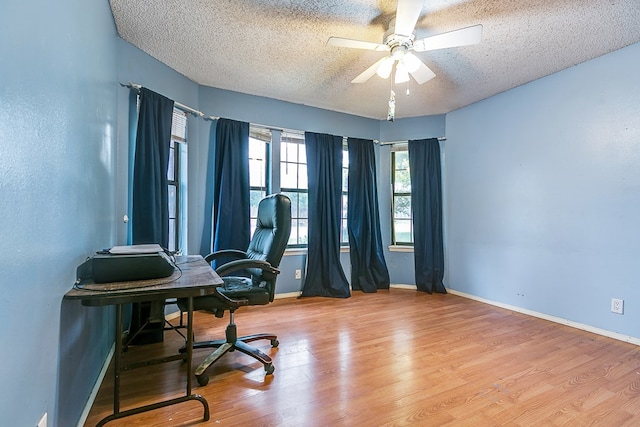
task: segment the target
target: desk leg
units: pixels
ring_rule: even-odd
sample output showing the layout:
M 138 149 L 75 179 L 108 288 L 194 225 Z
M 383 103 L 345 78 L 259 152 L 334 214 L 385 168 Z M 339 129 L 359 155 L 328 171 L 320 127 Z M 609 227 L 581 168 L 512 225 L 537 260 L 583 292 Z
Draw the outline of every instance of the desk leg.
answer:
M 192 394 L 192 383 L 193 371 L 192 366 L 193 344 L 193 297 L 188 297 L 188 309 L 187 318 L 188 322 L 187 329 L 187 361 L 186 359 L 187 367 L 187 382 L 186 399 L 191 400 L 197 400 L 201 402 L 204 408 L 203 420 L 207 422 L 210 418 L 208 403 L 205 398 L 198 394 Z
M 185 396 L 120 412 L 120 405 L 119 398 L 122 345 L 122 304 L 116 304 L 116 336 L 115 349 L 114 372 L 114 407 L 113 414 L 102 419 L 95 427 L 100 427 L 110 421 L 156 409 L 191 400 L 196 400 L 202 403 L 204 408 L 203 421 L 207 421 L 211 418 L 208 403 L 205 398 L 198 394 L 192 394 L 192 374 L 193 332 L 193 297 L 189 297 L 188 302 L 187 349 L 186 359 L 187 367 L 187 383 Z
M 123 348 L 122 341 L 123 329 L 122 308 L 122 304 L 116 304 L 115 335 L 115 349 L 114 372 L 114 411 L 113 409 L 114 414 L 118 414 L 120 410 L 119 394 L 120 384 L 121 357 Z

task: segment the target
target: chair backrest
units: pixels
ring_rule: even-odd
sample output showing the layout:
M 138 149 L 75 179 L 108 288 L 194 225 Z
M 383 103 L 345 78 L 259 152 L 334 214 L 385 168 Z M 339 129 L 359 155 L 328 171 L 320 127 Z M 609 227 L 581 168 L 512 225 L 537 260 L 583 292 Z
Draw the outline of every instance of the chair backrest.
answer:
M 274 267 L 278 267 L 287 245 L 289 239 L 291 228 L 291 204 L 290 200 L 287 196 L 280 194 L 275 194 L 268 196 L 261 200 L 258 206 L 257 223 L 247 251 L 248 258 L 262 260 L 269 262 Z M 262 270 L 258 269 L 248 269 L 255 281 L 262 281 L 271 282 L 271 287 L 274 288 L 275 280 L 275 276 L 267 273 L 263 274 Z

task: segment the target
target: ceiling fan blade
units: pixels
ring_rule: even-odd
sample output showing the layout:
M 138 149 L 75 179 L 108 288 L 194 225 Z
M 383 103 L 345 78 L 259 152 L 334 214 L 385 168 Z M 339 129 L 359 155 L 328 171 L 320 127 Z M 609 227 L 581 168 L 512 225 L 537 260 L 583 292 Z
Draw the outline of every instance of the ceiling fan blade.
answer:
M 375 73 L 376 75 L 377 70 L 380 65 L 387 57 L 383 57 L 351 81 L 351 83 L 363 83 L 370 79 Z
M 428 81 L 432 79 L 436 76 L 434 72 L 429 68 L 421 61 L 418 59 L 416 63 L 418 66 L 414 71 L 410 71 L 410 73 L 416 81 L 417 83 L 421 85 Z
M 369 50 L 378 51 L 385 51 L 390 50 L 388 46 L 383 44 L 365 41 L 344 38 L 338 37 L 330 37 L 326 44 L 329 46 L 352 48 Z
M 423 7 L 424 0 L 398 0 L 397 11 L 395 21 L 395 33 L 402 36 L 411 36 L 413 32 Z
M 418 52 L 470 45 L 480 43 L 482 39 L 482 24 L 473 26 L 444 33 L 417 40 L 413 43 L 413 50 Z

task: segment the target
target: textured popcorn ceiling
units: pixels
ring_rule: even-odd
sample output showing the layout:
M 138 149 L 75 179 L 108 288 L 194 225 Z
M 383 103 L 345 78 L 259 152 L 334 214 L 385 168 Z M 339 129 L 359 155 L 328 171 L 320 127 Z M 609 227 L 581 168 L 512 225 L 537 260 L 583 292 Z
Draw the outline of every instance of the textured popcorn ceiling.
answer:
M 327 38 L 334 36 L 380 42 L 390 20 L 395 14 L 397 0 L 143 0 L 110 0 L 119 36 L 199 84 L 379 119 L 386 119 L 390 82 L 375 76 L 363 84 L 351 84 L 351 80 L 379 59 L 385 53 L 326 46 Z M 427 52 L 416 54 L 437 74 L 435 78 L 420 86 L 412 80 L 409 86 L 411 95 L 405 96 L 407 84 L 397 86 L 396 118 L 446 113 L 523 84 L 640 41 L 640 0 L 425 0 L 416 29 L 418 38 L 477 24 L 483 24 L 483 42 L 478 45 Z M 602 79 L 615 78 L 615 74 L 607 74 Z

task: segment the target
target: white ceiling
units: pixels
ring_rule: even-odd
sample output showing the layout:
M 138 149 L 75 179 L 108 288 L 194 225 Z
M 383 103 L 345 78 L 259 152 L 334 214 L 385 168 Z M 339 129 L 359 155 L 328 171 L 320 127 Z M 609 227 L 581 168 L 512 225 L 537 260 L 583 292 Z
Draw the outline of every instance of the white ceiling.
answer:
M 395 15 L 397 0 L 110 0 L 118 32 L 122 38 L 199 84 L 378 119 L 386 119 L 390 82 L 375 76 L 362 85 L 350 81 L 386 53 L 325 46 L 329 36 L 337 36 L 381 43 L 389 22 Z M 446 113 L 523 84 L 640 41 L 640 0 L 425 0 L 416 31 L 419 38 L 477 24 L 483 24 L 483 41 L 477 45 L 426 52 L 415 54 L 436 73 L 436 77 L 421 86 L 411 80 L 409 97 L 405 95 L 406 83 L 397 87 L 396 118 Z M 608 80 L 616 75 L 602 75 Z

